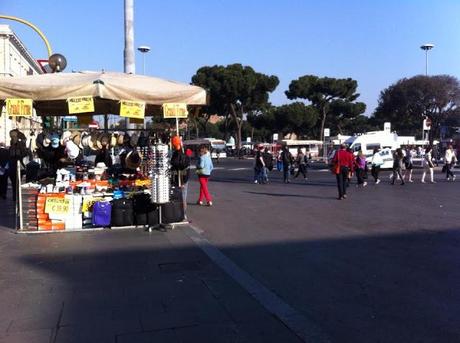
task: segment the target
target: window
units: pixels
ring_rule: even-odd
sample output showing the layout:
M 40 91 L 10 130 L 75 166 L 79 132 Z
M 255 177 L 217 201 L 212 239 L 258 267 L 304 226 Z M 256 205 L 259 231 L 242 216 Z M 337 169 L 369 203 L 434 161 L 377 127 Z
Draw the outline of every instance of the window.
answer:
M 358 143 L 354 145 L 353 150 L 353 151 L 357 152 L 361 150 L 361 145 L 362 144 Z
M 367 144 L 366 146 L 366 150 L 371 150 L 378 149 L 382 148 L 380 147 L 380 143 L 370 143 L 372 144 Z

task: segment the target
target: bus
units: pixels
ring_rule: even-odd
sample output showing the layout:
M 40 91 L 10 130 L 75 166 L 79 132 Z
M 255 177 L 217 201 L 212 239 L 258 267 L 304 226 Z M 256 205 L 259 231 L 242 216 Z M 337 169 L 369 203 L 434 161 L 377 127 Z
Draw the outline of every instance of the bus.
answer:
M 294 158 L 297 156 L 297 152 L 299 148 L 307 155 L 311 156 L 311 158 L 318 158 L 322 148 L 323 142 L 318 140 L 281 140 L 281 144 L 286 146 L 288 150 Z
M 223 140 L 212 138 L 204 138 L 200 139 L 187 140 L 183 141 L 184 149 L 190 148 L 193 153 L 193 157 L 199 157 L 199 146 L 206 146 L 211 154 L 211 158 L 227 158 L 226 151 L 226 142 Z

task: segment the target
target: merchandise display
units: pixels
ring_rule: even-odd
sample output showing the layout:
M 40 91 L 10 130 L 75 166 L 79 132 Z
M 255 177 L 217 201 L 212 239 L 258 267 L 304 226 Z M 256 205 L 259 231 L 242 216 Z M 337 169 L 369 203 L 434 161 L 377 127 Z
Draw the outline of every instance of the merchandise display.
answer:
M 182 197 L 177 195 L 178 189 L 171 189 L 170 156 L 170 147 L 165 144 L 150 144 L 149 136 L 143 133 L 130 135 L 126 133 L 100 134 L 93 132 L 78 132 L 64 131 L 60 136 L 56 133 L 39 133 L 36 139 L 36 154 L 41 157 L 35 162 L 38 166 L 28 183 L 21 185 L 21 231 L 70 231 L 90 229 L 142 227 L 155 227 L 162 223 L 161 212 L 164 212 L 164 223 L 181 222 L 184 218 Z

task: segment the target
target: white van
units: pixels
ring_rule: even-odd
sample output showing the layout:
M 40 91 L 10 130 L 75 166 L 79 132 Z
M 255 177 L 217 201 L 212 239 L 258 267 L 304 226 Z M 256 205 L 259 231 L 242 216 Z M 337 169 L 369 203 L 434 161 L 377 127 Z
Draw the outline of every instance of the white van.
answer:
M 370 163 L 372 159 L 374 149 L 379 149 L 384 162 L 384 164 L 380 167 L 383 169 L 392 168 L 393 164 L 393 151 L 400 147 L 397 134 L 386 131 L 373 131 L 357 136 L 352 137 L 345 143 L 349 143 L 352 150 L 356 154 L 361 150 L 365 156 L 368 163 Z

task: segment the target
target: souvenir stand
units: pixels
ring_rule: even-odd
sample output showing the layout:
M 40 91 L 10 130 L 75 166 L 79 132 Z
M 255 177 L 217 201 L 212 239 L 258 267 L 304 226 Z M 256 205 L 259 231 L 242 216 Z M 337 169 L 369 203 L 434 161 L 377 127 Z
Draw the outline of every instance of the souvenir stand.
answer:
M 91 230 L 107 228 L 159 227 L 175 216 L 164 216 L 178 199 L 171 195 L 169 168 L 169 153 L 167 139 L 150 135 L 146 132 L 108 132 L 107 128 L 103 131 L 66 130 L 58 131 L 49 130 L 38 135 L 36 140 L 37 152 L 41 165 L 30 172 L 26 170 L 25 184 L 18 177 L 18 192 L 19 232 L 37 232 Z M 143 120 L 145 115 L 154 115 L 163 112 L 165 118 L 177 118 L 186 116 L 187 107 L 206 105 L 206 92 L 199 87 L 144 76 L 105 72 L 65 73 L 37 75 L 0 80 L 0 106 L 6 105 L 8 113 L 13 113 L 25 102 L 32 105 L 40 116 L 64 116 L 68 115 L 85 116 L 96 114 L 118 114 L 123 117 Z M 86 155 L 95 155 L 94 160 Z

